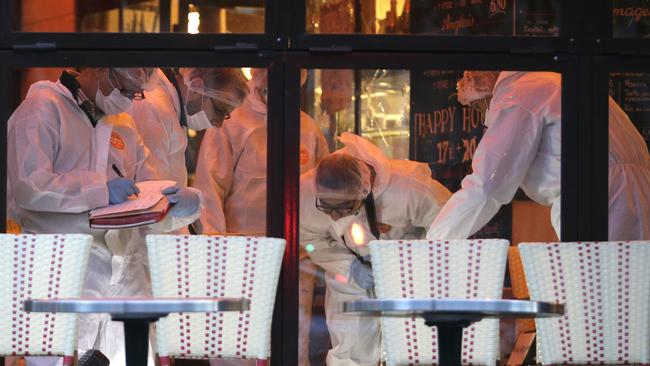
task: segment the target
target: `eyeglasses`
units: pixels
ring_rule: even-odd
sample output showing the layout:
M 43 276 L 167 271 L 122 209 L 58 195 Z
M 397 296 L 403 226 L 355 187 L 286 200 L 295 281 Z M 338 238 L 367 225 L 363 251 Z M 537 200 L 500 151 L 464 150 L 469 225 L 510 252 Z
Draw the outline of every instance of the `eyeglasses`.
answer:
M 346 215 L 355 214 L 359 211 L 360 205 L 357 203 L 360 201 L 353 201 L 349 204 L 345 204 L 333 206 L 329 205 L 325 205 L 316 198 L 315 203 L 315 207 L 320 211 L 326 214 L 331 214 L 335 212 L 341 215 Z
M 217 106 L 215 105 L 214 107 L 215 113 L 219 118 L 220 116 L 222 120 L 227 120 L 231 118 L 230 112 Z
M 130 99 L 130 100 L 134 100 L 139 101 L 145 99 L 144 93 L 141 91 L 130 90 L 123 87 L 122 86 L 118 78 L 114 76 L 117 86 L 112 83 L 111 78 L 112 73 L 109 73 L 108 81 L 110 86 L 118 90 L 122 96 L 123 96 Z
M 144 93 L 142 92 L 133 91 L 129 90 L 121 89 L 117 89 L 120 90 L 120 94 L 132 100 L 140 101 L 141 100 L 145 99 Z

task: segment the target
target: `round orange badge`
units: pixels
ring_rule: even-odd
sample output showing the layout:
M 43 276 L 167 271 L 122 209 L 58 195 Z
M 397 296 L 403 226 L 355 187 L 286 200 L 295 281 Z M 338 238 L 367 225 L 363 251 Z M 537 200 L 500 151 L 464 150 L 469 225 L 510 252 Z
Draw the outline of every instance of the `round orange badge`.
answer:
M 124 142 L 120 135 L 116 132 L 112 132 L 111 135 L 110 142 L 113 147 L 119 150 L 123 150 L 125 146 Z
M 310 158 L 308 150 L 302 146 L 301 145 L 300 152 L 300 164 L 303 165 L 307 164 L 309 162 L 309 158 Z

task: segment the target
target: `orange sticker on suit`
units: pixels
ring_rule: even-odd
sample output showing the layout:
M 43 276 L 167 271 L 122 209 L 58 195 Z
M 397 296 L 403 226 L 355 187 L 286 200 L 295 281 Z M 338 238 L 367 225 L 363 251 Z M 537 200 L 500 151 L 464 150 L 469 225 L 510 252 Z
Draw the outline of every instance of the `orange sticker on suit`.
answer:
M 113 147 L 119 150 L 123 150 L 125 146 L 124 142 L 120 135 L 116 132 L 112 132 L 111 135 L 110 142 Z
M 307 164 L 308 163 L 310 158 L 308 150 L 302 146 L 301 145 L 300 152 L 300 164 L 303 165 Z

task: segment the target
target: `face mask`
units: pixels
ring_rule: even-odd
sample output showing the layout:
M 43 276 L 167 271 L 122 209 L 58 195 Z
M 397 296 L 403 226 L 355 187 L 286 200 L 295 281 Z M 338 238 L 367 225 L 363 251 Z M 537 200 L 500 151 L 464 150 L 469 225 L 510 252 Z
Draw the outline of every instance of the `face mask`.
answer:
M 132 100 L 122 95 L 117 88 L 113 88 L 113 89 L 109 96 L 105 96 L 101 91 L 98 84 L 98 87 L 95 99 L 95 104 L 103 111 L 108 115 L 113 115 L 121 113 L 129 109 L 132 104 Z
M 185 105 L 185 109 L 187 117 L 187 124 L 190 129 L 198 131 L 208 129 L 206 128 L 212 127 L 212 124 L 208 118 L 206 113 L 202 110 L 192 115 L 187 114 L 187 108 Z

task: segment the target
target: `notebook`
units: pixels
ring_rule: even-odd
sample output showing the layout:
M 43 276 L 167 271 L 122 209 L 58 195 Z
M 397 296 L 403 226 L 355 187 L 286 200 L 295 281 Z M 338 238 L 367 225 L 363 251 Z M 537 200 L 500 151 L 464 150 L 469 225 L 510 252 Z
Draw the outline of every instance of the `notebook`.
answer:
M 166 216 L 171 206 L 162 192 L 166 188 L 177 185 L 175 181 L 165 180 L 155 180 L 135 183 L 140 190 L 138 196 L 130 196 L 128 200 L 124 202 L 95 209 L 89 212 L 89 220 L 91 228 L 102 229 L 117 229 L 141 226 L 155 223 L 163 220 Z

